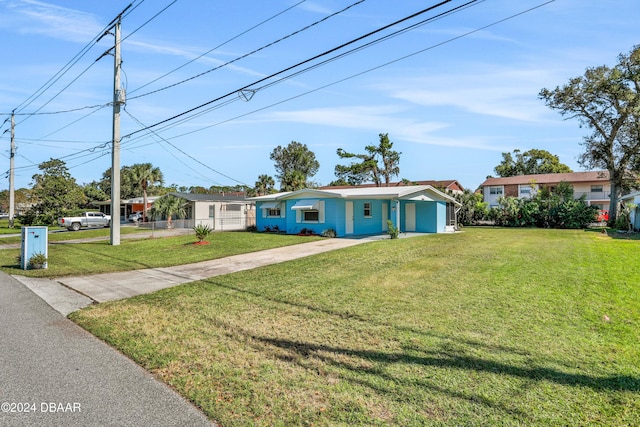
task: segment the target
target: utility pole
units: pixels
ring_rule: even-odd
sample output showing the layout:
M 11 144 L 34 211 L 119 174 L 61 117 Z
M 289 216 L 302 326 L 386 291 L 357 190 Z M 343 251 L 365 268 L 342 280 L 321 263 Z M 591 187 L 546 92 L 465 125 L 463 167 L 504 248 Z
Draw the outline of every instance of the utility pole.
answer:
M 130 3 L 109 25 L 114 24 L 97 41 L 99 41 L 113 29 L 113 33 L 115 40 L 114 48 L 108 50 L 95 61 L 111 53 L 113 49 L 114 63 L 113 115 L 112 136 L 112 155 L 111 178 L 111 212 L 110 235 L 110 244 L 115 246 L 120 245 L 120 205 L 121 199 L 120 158 L 120 105 L 125 103 L 125 91 L 121 87 L 120 79 L 121 63 L 121 18 L 125 11 L 131 7 Z
M 109 54 L 113 49 L 114 63 L 113 115 L 112 140 L 111 192 L 111 212 L 110 235 L 110 244 L 115 246 L 120 244 L 120 197 L 121 193 L 120 166 L 120 106 L 125 103 L 125 90 L 120 88 L 121 54 L 121 37 L 120 33 L 121 29 L 121 19 L 123 15 L 132 5 L 131 2 L 109 25 L 107 30 L 96 42 L 98 42 L 113 29 L 113 33 L 115 40 L 114 48 L 108 50 L 99 57 L 96 61 Z
M 9 228 L 14 228 L 15 197 L 15 186 L 14 182 L 15 174 L 14 166 L 15 150 L 15 122 L 14 111 L 12 111 L 11 118 L 11 139 L 10 162 L 9 189 Z
M 110 245 L 120 245 L 120 187 L 121 183 L 120 176 L 120 106 L 124 101 L 124 97 L 120 87 L 120 71 L 121 63 L 120 40 L 121 16 L 118 16 L 117 20 L 114 26 L 115 43 L 114 50 L 114 83 L 113 106 L 112 158 L 111 177 L 111 218 L 110 241 Z

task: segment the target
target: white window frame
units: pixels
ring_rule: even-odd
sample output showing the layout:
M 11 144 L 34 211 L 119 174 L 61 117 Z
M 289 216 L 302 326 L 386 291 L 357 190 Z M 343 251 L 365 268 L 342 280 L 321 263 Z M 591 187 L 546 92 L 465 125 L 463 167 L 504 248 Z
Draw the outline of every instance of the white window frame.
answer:
M 280 218 L 281 216 L 281 208 L 279 207 L 273 207 L 275 208 L 270 208 L 266 209 L 266 217 L 269 218 Z
M 371 202 L 364 202 L 363 213 L 364 217 L 367 218 L 372 218 L 372 206 Z
M 303 210 L 301 211 L 302 221 L 304 223 L 319 223 L 320 213 L 319 215 L 319 210 Z M 317 219 L 307 219 L 307 214 L 315 214 L 316 217 L 317 215 Z
M 502 195 L 504 194 L 504 190 L 502 186 L 490 186 L 489 189 L 489 194 L 492 195 Z
M 296 215 L 296 223 L 300 223 L 319 224 L 325 223 L 325 204 L 323 200 L 319 200 L 315 206 L 313 206 L 318 208 L 316 209 L 295 209 Z M 305 220 L 305 212 L 317 212 L 318 220 Z

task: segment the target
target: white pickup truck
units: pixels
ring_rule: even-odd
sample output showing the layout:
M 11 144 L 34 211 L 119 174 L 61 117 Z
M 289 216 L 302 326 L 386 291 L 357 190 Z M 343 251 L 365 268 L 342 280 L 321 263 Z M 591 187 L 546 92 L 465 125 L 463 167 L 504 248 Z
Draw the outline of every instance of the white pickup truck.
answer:
M 71 231 L 77 231 L 84 227 L 106 227 L 110 226 L 111 217 L 100 212 L 85 212 L 82 216 L 74 217 L 64 217 L 58 219 L 58 225 L 66 228 Z

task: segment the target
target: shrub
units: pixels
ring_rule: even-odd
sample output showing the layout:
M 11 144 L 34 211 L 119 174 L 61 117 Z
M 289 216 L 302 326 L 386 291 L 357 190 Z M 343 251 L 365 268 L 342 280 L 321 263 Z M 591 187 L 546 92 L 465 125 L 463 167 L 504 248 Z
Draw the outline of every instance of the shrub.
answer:
M 257 232 L 257 230 L 258 230 L 256 225 L 249 225 L 248 227 L 247 225 L 246 231 L 249 232 Z
M 394 226 L 393 222 L 391 220 L 387 220 L 387 224 L 388 228 L 387 234 L 389 234 L 391 239 L 397 239 L 399 236 L 399 230 L 398 228 Z
M 204 240 L 209 235 L 212 231 L 211 227 L 205 224 L 199 224 L 195 226 L 194 225 L 193 229 L 199 242 L 205 241 Z
M 42 253 L 36 253 L 29 259 L 28 264 L 29 268 L 34 269 L 39 269 L 43 268 L 47 261 L 47 257 Z
M 335 238 L 337 235 L 336 231 L 335 230 L 331 228 L 323 231 L 322 234 L 323 237 L 331 238 Z

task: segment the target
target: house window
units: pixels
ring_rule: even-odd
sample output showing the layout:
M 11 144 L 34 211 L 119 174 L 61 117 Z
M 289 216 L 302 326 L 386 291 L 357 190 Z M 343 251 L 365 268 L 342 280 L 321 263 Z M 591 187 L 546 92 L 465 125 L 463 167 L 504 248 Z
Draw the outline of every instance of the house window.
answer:
M 317 210 L 307 210 L 303 211 L 303 221 L 307 221 L 311 222 L 312 221 L 316 222 L 319 221 L 319 211 Z
M 599 193 L 603 192 L 603 186 L 601 185 L 591 185 L 591 192 L 594 193 Z
M 267 210 L 267 216 L 270 217 L 280 217 L 281 213 L 281 212 L 280 208 L 271 208 Z
M 365 202 L 364 205 L 364 217 L 372 218 L 371 211 L 371 203 L 369 202 Z
M 489 191 L 491 195 L 502 195 L 503 193 L 503 188 L 500 186 L 494 186 L 489 188 Z
M 535 188 L 530 184 L 526 185 L 519 185 L 519 197 L 527 199 L 532 197 L 535 193 Z
M 215 205 L 209 205 L 209 218 L 211 219 L 215 218 Z

